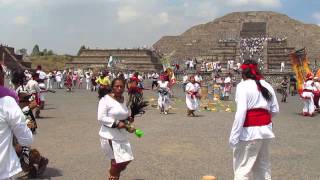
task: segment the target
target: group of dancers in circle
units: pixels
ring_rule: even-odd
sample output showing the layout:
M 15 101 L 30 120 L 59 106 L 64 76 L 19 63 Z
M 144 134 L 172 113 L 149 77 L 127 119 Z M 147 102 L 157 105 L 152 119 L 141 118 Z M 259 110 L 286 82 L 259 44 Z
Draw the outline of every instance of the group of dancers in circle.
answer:
M 271 85 L 264 80 L 257 67 L 257 63 L 251 60 L 247 60 L 241 65 L 243 81 L 238 84 L 236 92 L 236 96 L 237 110 L 229 141 L 233 151 L 235 180 L 247 179 L 252 176 L 256 179 L 271 179 L 271 171 L 269 151 L 269 144 L 271 139 L 275 137 L 272 130 L 272 117 L 280 111 L 275 93 Z M 104 153 L 110 160 L 110 168 L 108 171 L 108 176 L 109 180 L 118 180 L 121 174 L 126 168 L 129 163 L 134 159 L 130 143 L 127 135 L 134 132 L 135 127 L 126 125 L 134 122 L 134 116 L 129 115 L 133 108 L 128 106 L 124 99 L 124 94 L 126 83 L 123 78 L 115 78 L 111 83 L 108 88 L 99 91 L 98 121 L 101 125 L 99 133 L 100 137 L 101 147 Z M 195 116 L 194 112 L 196 111 L 199 105 L 200 93 L 200 85 L 195 80 L 194 76 L 190 75 L 188 83 L 185 88 L 187 111 L 187 116 Z M 161 113 L 167 114 L 170 100 L 171 83 L 166 74 L 161 74 L 160 79 L 157 83 L 159 96 L 158 101 L 158 105 Z M 129 101 L 132 98 L 130 92 L 135 92 L 141 98 L 143 94 L 142 89 L 139 85 L 139 79 L 135 76 L 130 79 L 128 85 Z

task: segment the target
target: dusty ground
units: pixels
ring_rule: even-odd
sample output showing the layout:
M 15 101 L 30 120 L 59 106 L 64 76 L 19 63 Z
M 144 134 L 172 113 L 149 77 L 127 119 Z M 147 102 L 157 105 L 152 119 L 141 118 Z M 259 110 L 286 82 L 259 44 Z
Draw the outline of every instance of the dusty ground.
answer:
M 203 175 L 215 175 L 220 180 L 229 180 L 233 179 L 232 162 L 232 153 L 228 143 L 229 135 L 233 120 L 234 113 L 222 112 L 212 112 L 204 111 L 198 112 L 199 117 L 190 118 L 186 117 L 183 94 L 180 89 L 175 92 L 178 96 L 169 115 L 160 115 L 157 109 L 150 107 L 145 115 L 136 119 L 136 126 L 144 130 L 145 136 L 139 139 L 131 135 L 130 140 L 133 148 L 135 159 L 121 176 L 123 180 L 200 180 Z M 109 162 L 103 155 L 100 148 L 98 132 L 99 128 L 96 118 L 98 100 L 95 93 L 77 89 L 71 93 L 67 93 L 63 90 L 59 90 L 54 94 L 48 94 L 46 108 L 42 113 L 43 118 L 38 120 L 38 133 L 34 139 L 34 147 L 38 148 L 50 161 L 47 170 L 41 179 L 94 180 L 106 179 Z M 272 165 L 272 175 L 274 180 L 320 180 L 320 132 L 320 114 L 312 118 L 299 116 L 298 114 L 302 108 L 302 104 L 297 97 L 289 97 L 289 103 L 280 104 L 281 112 L 274 120 L 274 129 L 276 136 L 272 143 L 271 149 Z M 157 95 L 150 90 L 145 92 L 148 99 Z

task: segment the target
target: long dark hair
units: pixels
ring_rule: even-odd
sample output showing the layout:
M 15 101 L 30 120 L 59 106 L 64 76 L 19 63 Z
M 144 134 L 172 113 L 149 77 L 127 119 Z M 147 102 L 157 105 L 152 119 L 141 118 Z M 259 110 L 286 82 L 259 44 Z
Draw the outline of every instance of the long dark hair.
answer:
M 118 78 L 116 78 L 112 80 L 111 85 L 112 86 L 105 87 L 101 87 L 101 85 L 98 91 L 98 98 L 100 99 L 106 95 L 111 93 L 112 91 L 112 89 L 116 81 L 121 81 L 124 85 L 125 87 L 125 83 L 124 79 Z
M 256 62 L 257 61 L 249 60 L 245 60 L 243 64 L 249 66 L 249 65 L 253 65 L 253 66 L 249 68 L 242 68 L 242 76 L 249 79 L 255 80 L 256 83 L 258 88 L 261 92 L 263 97 L 268 101 L 270 101 L 272 97 L 272 95 L 269 91 L 268 89 L 261 85 L 260 81 L 261 77 L 262 77 L 260 72 L 257 67 L 258 66 Z
M 16 85 L 23 85 L 25 81 L 25 76 L 23 71 L 19 71 L 18 69 L 18 71 L 14 71 L 12 74 L 11 82 Z

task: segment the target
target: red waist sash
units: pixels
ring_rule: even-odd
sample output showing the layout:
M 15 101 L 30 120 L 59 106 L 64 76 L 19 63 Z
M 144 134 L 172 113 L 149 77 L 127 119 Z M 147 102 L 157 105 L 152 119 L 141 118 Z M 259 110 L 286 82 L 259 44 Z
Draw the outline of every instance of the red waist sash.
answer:
M 307 89 L 303 89 L 303 92 L 314 92 L 311 90 Z
M 271 119 L 271 115 L 268 110 L 261 108 L 255 108 L 247 111 L 246 116 L 246 118 L 243 127 L 263 126 L 266 125 L 270 124 L 272 122 Z

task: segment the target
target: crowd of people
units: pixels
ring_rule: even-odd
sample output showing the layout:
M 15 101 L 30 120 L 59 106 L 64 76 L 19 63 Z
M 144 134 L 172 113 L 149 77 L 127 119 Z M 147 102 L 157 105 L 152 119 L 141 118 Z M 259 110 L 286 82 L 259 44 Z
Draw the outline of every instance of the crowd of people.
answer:
M 148 89 L 145 84 L 147 79 L 151 80 L 150 88 L 158 94 L 157 106 L 161 114 L 168 115 L 171 105 L 171 99 L 173 95 L 173 88 L 176 82 L 173 71 L 169 69 L 165 71 L 148 73 L 130 72 L 113 72 L 103 69 L 95 72 L 91 70 L 61 71 L 44 72 L 39 65 L 35 71 L 11 72 L 11 84 L 14 91 L 4 87 L 5 72 L 1 66 L 0 73 L 0 103 L 2 107 L 0 119 L 1 124 L 0 135 L 8 134 L 9 139 L 3 139 L 0 149 L 6 149 L 4 153 L 12 156 L 0 155 L 0 161 L 8 163 L 13 160 L 17 165 L 8 169 L 0 167 L 0 178 L 9 178 L 22 170 L 28 172 L 31 178 L 43 174 L 49 160 L 43 156 L 35 149 L 31 149 L 32 137 L 37 131 L 37 120 L 40 116 L 40 111 L 45 105 L 44 93 L 55 91 L 51 90 L 65 87 L 68 91 L 75 89 L 85 89 L 91 91 L 98 91 L 99 102 L 98 109 L 98 121 L 101 126 L 99 131 L 101 147 L 105 155 L 110 159 L 109 180 L 117 180 L 134 157 L 127 133 L 136 133 L 137 129 L 133 126 L 135 114 L 139 113 L 143 114 L 143 109 L 146 105 L 143 99 L 143 91 Z M 247 60 L 240 65 L 242 81 L 236 85 L 235 98 L 237 109 L 229 140 L 230 145 L 233 151 L 234 175 L 236 180 L 252 176 L 256 179 L 271 179 L 271 170 L 269 148 L 270 141 L 275 137 L 272 128 L 272 119 L 279 111 L 279 106 L 274 88 L 261 76 L 257 61 Z M 297 81 L 292 75 L 290 78 L 284 77 L 280 85 L 282 97 L 281 102 L 287 102 L 287 89 L 291 95 L 299 93 L 304 105 L 302 116 L 313 116 L 316 108 L 319 108 L 320 83 L 318 77 L 314 77 L 313 73 L 308 73 L 301 92 L 297 92 Z M 204 80 L 200 72 L 183 75 L 182 87 L 185 97 L 186 116 L 195 117 L 202 97 L 201 90 L 203 85 L 208 85 L 208 81 Z M 212 92 L 214 96 L 228 101 L 236 78 L 230 73 L 224 76 L 217 72 L 212 74 L 212 82 L 214 86 Z M 38 158 L 35 162 L 30 155 L 35 152 Z M 124 94 L 126 89 L 128 94 L 128 103 L 126 103 Z M 11 139 L 14 139 L 14 148 L 10 147 Z
M 264 80 L 258 70 L 257 63 L 248 59 L 241 65 L 243 81 L 238 84 L 236 94 L 237 111 L 230 136 L 230 144 L 233 149 L 235 179 L 243 179 L 251 174 L 257 179 L 270 179 L 271 175 L 270 158 L 268 149 L 271 140 L 274 136 L 272 129 L 272 117 L 280 111 L 275 93 L 271 85 Z M 101 147 L 111 161 L 111 166 L 109 172 L 109 180 L 116 180 L 120 178 L 120 174 L 133 159 L 134 159 L 129 141 L 125 135 L 128 131 L 122 123 L 124 119 L 128 119 L 128 110 L 124 104 L 123 95 L 125 84 L 122 80 L 115 79 L 111 85 L 112 91 L 102 97 L 99 103 L 98 119 L 102 124 L 100 131 Z M 187 116 L 196 116 L 195 113 L 199 106 L 199 101 L 201 97 L 201 88 L 202 78 L 200 74 L 194 75 L 189 75 L 185 74 L 184 78 L 183 88 L 185 95 L 185 99 L 187 112 Z M 168 73 L 164 72 L 159 75 L 154 74 L 152 78 L 152 85 L 156 87 L 159 95 L 158 101 L 159 113 L 168 114 L 170 102 L 170 92 L 173 84 Z M 231 77 L 228 75 L 224 80 L 225 85 L 224 89 L 230 93 L 231 83 Z M 215 77 L 216 83 L 222 83 L 222 77 Z

